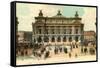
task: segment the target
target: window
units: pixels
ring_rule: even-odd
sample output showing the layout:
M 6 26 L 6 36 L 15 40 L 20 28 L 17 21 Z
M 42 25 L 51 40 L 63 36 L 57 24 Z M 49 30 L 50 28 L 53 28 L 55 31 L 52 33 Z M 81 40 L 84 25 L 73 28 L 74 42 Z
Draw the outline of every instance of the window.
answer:
M 69 37 L 69 42 L 72 42 L 72 37 Z
M 39 35 L 38 42 L 42 42 L 42 39 Z
M 60 34 L 60 29 L 57 29 L 57 34 Z
M 47 28 L 46 33 L 47 35 L 49 33 Z
M 69 29 L 69 34 L 73 33 L 72 32 L 72 29 Z
M 55 42 L 55 38 L 53 36 L 52 38 L 52 42 Z
M 78 36 L 76 36 L 75 39 L 76 42 L 78 42 Z
M 57 40 L 59 43 L 61 40 L 60 35 Z
M 51 33 L 54 34 L 54 29 L 53 30 L 52 28 Z
M 66 29 L 65 30 L 64 28 L 63 33 L 66 34 Z
M 71 34 L 72 32 L 72 26 L 68 26 L 68 34 Z
M 76 29 L 75 32 L 75 34 L 78 34 L 78 29 Z
M 41 26 L 37 26 L 37 28 L 41 28 Z
M 64 42 L 66 42 L 66 36 L 64 36 L 63 41 Z
M 41 34 L 41 29 L 39 29 L 39 34 Z

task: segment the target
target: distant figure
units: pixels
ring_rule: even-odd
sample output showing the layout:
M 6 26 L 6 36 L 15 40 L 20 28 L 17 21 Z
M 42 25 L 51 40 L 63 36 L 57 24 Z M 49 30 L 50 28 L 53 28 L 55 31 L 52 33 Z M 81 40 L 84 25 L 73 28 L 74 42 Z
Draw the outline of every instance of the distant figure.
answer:
M 45 59 L 49 57 L 50 52 L 48 50 L 45 54 Z
M 76 43 L 76 48 L 78 48 L 78 45 Z
M 95 49 L 91 48 L 90 47 L 89 51 L 91 55 L 94 55 L 95 53 Z
M 81 49 L 81 53 L 83 53 L 83 46 Z
M 41 51 L 42 55 L 46 49 L 44 47 Z
M 56 55 L 57 53 L 58 55 L 58 49 L 56 47 L 54 51 Z
M 69 53 L 69 58 L 71 58 L 71 53 Z
M 64 48 L 64 53 L 67 53 L 67 48 Z
M 84 52 L 86 56 L 87 50 L 87 48 L 84 48 Z
M 41 54 L 39 52 L 38 55 L 39 59 L 41 56 Z
M 54 53 L 56 54 L 56 49 L 54 49 Z

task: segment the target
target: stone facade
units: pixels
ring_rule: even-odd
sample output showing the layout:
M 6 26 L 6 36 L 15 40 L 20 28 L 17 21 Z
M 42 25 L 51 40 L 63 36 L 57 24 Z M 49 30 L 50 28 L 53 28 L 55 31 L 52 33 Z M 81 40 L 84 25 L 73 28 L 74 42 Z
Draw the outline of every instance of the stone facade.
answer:
M 81 23 L 82 18 L 80 18 L 77 11 L 76 12 L 74 17 L 70 17 L 70 18 L 63 16 L 59 10 L 58 12 L 55 16 L 51 17 L 44 17 L 43 14 L 42 10 L 40 10 L 39 15 L 40 16 L 35 17 L 35 21 L 36 22 L 32 23 L 33 32 L 32 35 L 32 39 L 34 43 L 42 43 L 47 44 L 45 43 L 54 44 L 67 44 L 67 42 L 71 42 L 74 41 L 78 42 L 78 41 L 82 42 L 84 38 L 83 37 L 84 29 L 83 31 L 84 26 L 85 25 Z

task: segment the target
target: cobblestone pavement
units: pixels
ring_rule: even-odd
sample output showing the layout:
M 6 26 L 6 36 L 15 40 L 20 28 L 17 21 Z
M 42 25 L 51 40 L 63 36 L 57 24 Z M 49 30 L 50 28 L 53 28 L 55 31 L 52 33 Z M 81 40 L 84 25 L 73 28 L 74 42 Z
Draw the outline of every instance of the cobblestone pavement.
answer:
M 95 61 L 96 59 L 96 54 L 94 55 L 90 55 L 89 52 L 85 53 L 87 54 L 82 54 L 80 49 L 82 48 L 80 47 L 78 48 L 76 48 L 72 49 L 72 52 L 69 52 L 71 53 L 71 57 L 69 57 L 69 53 L 66 54 L 64 52 L 56 54 L 55 56 L 55 54 L 51 52 L 49 57 L 46 59 L 45 59 L 42 57 L 37 59 L 37 58 L 33 56 L 27 57 L 23 57 L 17 58 L 17 62 L 16 60 L 17 65 L 23 65 L 36 64 L 41 64 L 52 63 L 56 63 L 69 62 L 73 62 L 86 61 Z M 89 49 L 91 47 L 87 47 L 88 51 Z

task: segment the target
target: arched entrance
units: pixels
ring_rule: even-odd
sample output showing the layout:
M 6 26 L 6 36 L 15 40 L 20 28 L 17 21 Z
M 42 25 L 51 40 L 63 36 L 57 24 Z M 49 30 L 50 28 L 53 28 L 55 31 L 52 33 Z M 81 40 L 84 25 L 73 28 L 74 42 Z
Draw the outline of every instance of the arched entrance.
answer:
M 51 40 L 52 42 L 56 42 L 55 41 L 54 35 Z
M 66 36 L 63 37 L 63 42 L 66 42 Z
M 76 42 L 78 42 L 78 36 L 76 36 L 75 39 Z
M 72 42 L 72 37 L 69 37 L 69 42 Z
M 44 38 L 44 42 L 49 42 L 49 39 L 46 35 Z
M 61 40 L 60 35 L 57 39 L 57 42 L 61 42 Z
M 42 42 L 42 40 L 41 36 L 39 36 L 38 41 L 38 42 Z

